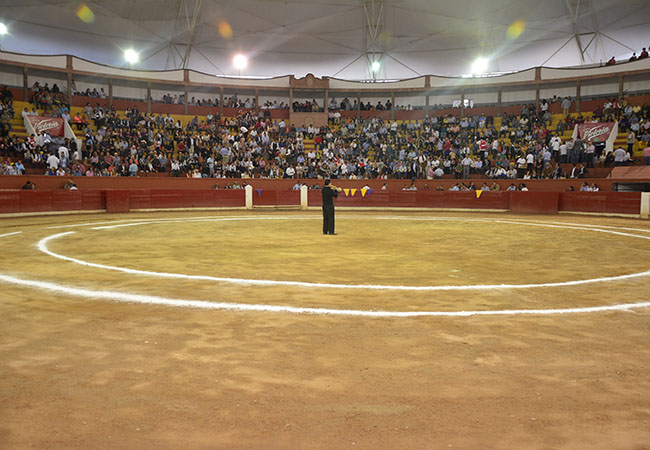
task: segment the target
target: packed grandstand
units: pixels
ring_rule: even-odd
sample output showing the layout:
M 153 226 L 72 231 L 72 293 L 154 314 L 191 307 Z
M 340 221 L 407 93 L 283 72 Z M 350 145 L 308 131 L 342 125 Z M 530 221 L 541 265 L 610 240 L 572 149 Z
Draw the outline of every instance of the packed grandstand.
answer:
M 13 101 L 11 90 L 2 87 L 2 139 L 0 150 L 3 159 L 2 174 L 12 175 L 29 173 L 62 176 L 137 176 L 147 174 L 165 174 L 175 177 L 211 178 L 264 178 L 431 179 L 447 178 L 552 179 L 585 177 L 590 168 L 642 163 L 643 152 L 650 140 L 650 106 L 616 99 L 606 99 L 592 111 L 581 114 L 568 112 L 572 102 L 570 98 L 543 99 L 538 104 L 523 104 L 519 114 L 488 115 L 472 113 L 471 108 L 455 114 L 433 114 L 421 120 L 385 120 L 380 117 L 342 118 L 338 111 L 358 108 L 347 100 L 331 98 L 328 105 L 329 119 L 327 126 L 297 126 L 284 119 L 272 119 L 265 107 L 258 108 L 248 99 L 240 102 L 236 96 L 227 99 L 228 104 L 240 108 L 235 117 L 220 117 L 217 111 L 208 115 L 178 118 L 168 114 L 143 112 L 132 106 L 123 111 L 89 102 L 82 108 L 72 108 L 58 86 L 35 82 L 30 91 L 29 103 Z M 621 136 L 618 148 L 605 152 L 605 142 L 590 142 L 571 138 L 575 125 L 590 122 L 616 122 Z M 23 123 L 28 115 L 60 117 L 73 126 L 80 140 L 52 136 L 46 131 L 38 136 L 26 134 Z M 294 110 L 319 110 L 317 100 L 301 105 L 294 103 Z M 389 99 L 385 104 L 363 106 L 364 110 L 390 110 L 392 106 Z M 551 114 L 549 105 L 559 103 L 565 114 Z M 217 100 L 202 104 L 219 104 Z

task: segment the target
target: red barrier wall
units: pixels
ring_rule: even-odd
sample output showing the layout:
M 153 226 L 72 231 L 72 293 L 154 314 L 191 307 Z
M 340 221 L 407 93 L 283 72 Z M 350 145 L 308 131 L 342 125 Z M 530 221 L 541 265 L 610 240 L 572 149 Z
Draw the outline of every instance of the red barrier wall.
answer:
M 138 107 L 136 108 L 142 112 L 147 112 L 147 102 L 142 100 L 123 100 L 114 98 L 112 103 L 114 108 L 118 111 L 124 111 L 128 108 Z M 182 114 L 182 110 L 181 112 L 177 114 Z
M 188 105 L 188 115 L 207 116 L 210 112 L 215 116 L 220 116 L 220 107 L 216 106 L 208 106 Z M 200 120 L 205 120 L 205 118 L 201 116 Z
M 556 214 L 558 211 L 559 197 L 559 193 L 555 192 L 526 192 L 510 191 L 510 211 L 516 213 L 549 214 Z
M 0 213 L 12 213 L 21 212 L 21 201 L 20 197 L 19 192 L 11 191 L 0 191 Z
M 253 204 L 259 206 L 300 206 L 300 191 L 288 190 L 279 190 L 259 189 L 253 191 Z
M 105 98 L 90 97 L 84 96 L 72 96 L 72 106 L 77 107 L 84 107 L 88 103 L 94 107 L 97 103 L 107 108 L 109 104 L 109 100 Z
M 426 111 L 422 109 L 423 110 L 412 110 L 408 111 L 404 110 L 395 110 L 395 120 L 423 120 L 426 115 Z
M 193 207 L 241 207 L 245 206 L 245 190 L 147 190 L 127 190 L 130 209 L 182 208 Z
M 118 213 L 129 212 L 130 209 L 129 204 L 129 191 L 119 190 L 110 190 L 106 192 L 106 208 L 107 212 L 112 213 Z
M 350 192 L 347 196 L 341 191 L 335 205 L 343 207 L 407 207 L 432 208 L 492 209 L 507 210 L 509 206 L 509 193 L 504 191 L 498 192 L 484 192 L 479 198 L 474 191 L 457 192 L 441 191 L 404 191 L 374 190 L 363 195 L 358 188 L 353 196 Z M 308 206 L 322 206 L 321 190 L 309 190 L 308 195 Z
M 364 197 L 359 188 L 354 194 L 341 192 L 335 204 L 341 207 L 414 207 L 425 208 L 509 210 L 514 213 L 539 214 L 553 214 L 559 211 L 628 214 L 640 214 L 640 193 L 588 192 L 524 192 L 514 191 L 484 192 L 479 196 L 474 192 L 378 190 L 368 191 Z M 182 189 L 115 189 L 111 190 L 82 190 L 78 191 L 60 190 L 10 190 L 0 191 L 0 213 L 106 210 L 110 212 L 125 212 L 138 209 L 221 207 L 245 207 L 245 190 Z M 258 206 L 300 206 L 300 191 L 286 190 L 260 189 L 253 192 L 253 205 Z M 309 206 L 321 206 L 321 190 L 309 190 L 308 195 Z
M 479 116 L 484 113 L 486 116 L 492 115 L 490 116 L 498 116 L 498 107 L 494 106 L 477 106 L 473 108 L 465 108 L 465 116 Z
M 637 192 L 632 193 L 586 192 L 561 192 L 559 200 L 559 211 L 580 212 L 608 213 L 623 214 L 639 214 L 641 193 Z
M 98 210 L 106 209 L 105 191 L 74 191 L 62 190 L 42 191 L 18 190 L 16 191 L 0 191 L 0 213 L 42 212 L 61 211 Z
M 268 110 L 261 110 L 261 114 L 263 115 L 266 111 L 270 111 L 270 117 L 277 120 L 282 119 L 289 119 L 290 115 L 290 113 L 289 109 L 270 109 Z
M 185 112 L 185 106 L 182 104 L 175 104 L 157 103 L 153 102 L 155 103 L 151 103 L 151 112 L 155 114 L 160 114 L 183 115 Z M 146 111 L 146 102 L 145 107 L 144 111 Z
M 21 89 L 15 88 L 9 88 L 13 95 L 13 99 L 16 101 L 25 101 L 24 96 L 24 91 L 21 87 Z

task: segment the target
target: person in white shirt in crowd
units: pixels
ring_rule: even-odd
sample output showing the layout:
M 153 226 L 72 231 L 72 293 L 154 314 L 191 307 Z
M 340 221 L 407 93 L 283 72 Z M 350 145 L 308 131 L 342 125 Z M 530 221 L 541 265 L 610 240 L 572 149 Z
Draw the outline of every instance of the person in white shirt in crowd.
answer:
M 626 164 L 628 158 L 627 157 L 627 153 L 621 146 L 614 151 L 614 161 L 616 166 L 622 166 Z
M 58 157 L 53 153 L 47 158 L 47 163 L 48 167 L 52 170 L 57 170 L 59 167 L 60 161 Z

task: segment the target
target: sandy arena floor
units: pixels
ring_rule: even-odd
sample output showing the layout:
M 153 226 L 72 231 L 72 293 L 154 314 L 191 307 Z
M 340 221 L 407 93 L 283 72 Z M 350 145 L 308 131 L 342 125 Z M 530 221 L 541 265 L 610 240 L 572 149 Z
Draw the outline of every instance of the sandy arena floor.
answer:
M 449 449 L 650 449 L 650 271 L 650 237 L 649 221 L 579 216 L 530 216 L 493 214 L 337 211 L 337 236 L 322 236 L 320 214 L 294 212 L 195 211 L 120 215 L 73 215 L 0 219 L 0 449 L 312 449 Z

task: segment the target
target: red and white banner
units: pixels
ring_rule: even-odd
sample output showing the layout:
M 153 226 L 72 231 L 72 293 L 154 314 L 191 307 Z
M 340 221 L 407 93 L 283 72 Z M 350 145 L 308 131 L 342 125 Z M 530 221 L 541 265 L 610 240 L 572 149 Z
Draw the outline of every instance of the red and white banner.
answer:
M 46 131 L 53 137 L 64 136 L 64 119 L 51 117 L 26 115 L 26 119 L 29 121 L 33 128 L 36 135 L 37 136 Z
M 578 124 L 578 134 L 583 141 L 592 142 L 606 142 L 614 129 L 615 122 L 593 123 L 586 122 L 588 123 Z
M 572 138 L 575 140 L 579 136 L 585 142 L 593 143 L 594 142 L 605 142 L 605 154 L 613 151 L 614 144 L 618 135 L 618 122 L 605 122 L 601 123 L 595 122 L 586 122 L 588 123 L 578 124 L 575 126 Z

